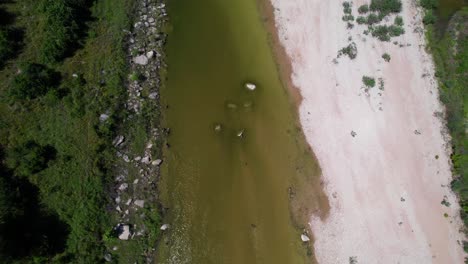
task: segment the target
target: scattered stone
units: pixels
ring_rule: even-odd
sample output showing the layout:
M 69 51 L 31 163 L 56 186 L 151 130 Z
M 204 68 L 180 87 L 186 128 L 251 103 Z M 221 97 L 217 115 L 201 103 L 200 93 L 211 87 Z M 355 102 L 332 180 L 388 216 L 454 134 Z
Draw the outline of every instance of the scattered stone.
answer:
M 158 94 L 155 92 L 153 92 L 149 94 L 148 97 L 148 98 L 153 100 L 156 99 Z
M 154 54 L 154 51 L 150 51 L 146 53 L 146 57 L 149 59 L 153 58 Z
M 146 149 L 150 149 L 154 146 L 153 145 L 152 143 L 148 143 L 146 147 Z
M 119 196 L 115 198 L 115 201 L 118 205 L 121 201 L 121 200 L 120 196 Z
M 129 161 L 130 163 L 130 160 L 128 156 L 127 155 L 123 155 L 123 160 L 128 163 Z
M 163 224 L 160 228 L 160 230 L 164 231 L 170 228 L 170 225 L 168 224 Z
M 144 206 L 144 202 L 145 204 L 144 200 L 135 200 L 134 203 L 136 206 L 143 208 Z
M 128 199 L 126 203 L 127 206 L 131 204 L 132 200 L 133 199 Z
M 124 191 L 128 188 L 128 184 L 126 183 L 122 183 L 119 187 L 118 189 L 121 191 Z
M 121 206 L 117 206 L 116 209 L 118 212 L 122 212 L 121 208 L 119 207 Z
M 110 262 L 112 261 L 112 257 L 110 253 L 106 253 L 105 255 L 104 253 L 104 257 L 105 261 Z
M 161 159 L 157 159 L 151 163 L 153 164 L 151 165 L 157 166 L 161 165 L 163 161 Z
M 141 156 L 138 156 L 133 159 L 136 161 L 140 161 L 142 159 Z
M 142 158 L 141 162 L 145 164 L 149 164 L 150 162 L 150 157 L 148 156 L 146 156 Z
M 140 179 L 135 179 L 133 183 L 134 184 L 138 184 L 139 180 Z
M 115 246 L 111 249 L 114 251 L 118 250 L 118 248 L 119 247 Z
M 74 78 L 78 78 L 78 75 L 75 73 L 73 73 L 72 76 Z
M 99 118 L 100 122 L 105 122 L 107 119 L 108 121 L 109 115 L 105 114 L 101 114 Z
M 303 234 L 301 235 L 301 239 L 303 242 L 307 242 L 311 240 L 310 239 L 307 235 Z
M 113 141 L 113 145 L 116 147 L 120 145 L 124 142 L 125 138 L 124 136 L 120 135 L 116 137 Z
M 128 240 L 130 237 L 131 236 L 130 227 L 129 225 L 120 225 L 118 229 L 119 236 L 118 234 L 118 236 L 120 240 Z
M 137 64 L 142 65 L 147 65 L 148 63 L 148 59 L 145 55 L 141 55 L 136 57 L 132 60 Z
M 246 83 L 245 86 L 247 89 L 252 91 L 256 89 L 257 88 L 255 84 L 251 83 Z

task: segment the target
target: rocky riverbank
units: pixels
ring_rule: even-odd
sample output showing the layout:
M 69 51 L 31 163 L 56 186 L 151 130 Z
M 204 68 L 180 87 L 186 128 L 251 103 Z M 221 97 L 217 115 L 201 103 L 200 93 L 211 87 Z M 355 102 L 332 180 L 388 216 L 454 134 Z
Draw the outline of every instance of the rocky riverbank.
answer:
M 161 86 L 161 72 L 166 66 L 164 60 L 164 47 L 167 35 L 164 31 L 164 27 L 168 20 L 165 3 L 161 0 L 138 0 L 135 7 L 135 17 L 132 32 L 128 32 L 128 56 L 129 72 L 127 84 L 128 96 L 125 106 L 123 123 L 119 125 L 121 133 L 112 141 L 116 149 L 117 162 L 115 163 L 113 187 L 111 193 L 112 202 L 109 206 L 112 211 L 114 228 L 107 238 L 108 253 L 104 256 L 107 261 L 117 260 L 122 263 L 146 262 L 151 263 L 154 258 L 155 248 L 160 232 L 160 216 L 157 185 L 160 174 L 160 166 L 163 162 L 161 149 L 163 132 L 160 127 L 160 103 L 159 90 Z

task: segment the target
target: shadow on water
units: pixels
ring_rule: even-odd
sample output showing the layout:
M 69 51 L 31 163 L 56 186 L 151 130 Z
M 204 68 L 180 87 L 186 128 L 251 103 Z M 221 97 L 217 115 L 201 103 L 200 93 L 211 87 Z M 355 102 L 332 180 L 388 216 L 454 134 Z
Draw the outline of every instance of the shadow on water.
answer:
M 437 20 L 435 24 L 435 27 L 437 31 L 438 37 L 442 37 L 446 30 L 450 20 L 455 13 L 459 10 L 465 6 L 468 6 L 468 0 L 439 0 L 438 2 L 438 6 L 436 10 L 435 15 L 437 16 Z

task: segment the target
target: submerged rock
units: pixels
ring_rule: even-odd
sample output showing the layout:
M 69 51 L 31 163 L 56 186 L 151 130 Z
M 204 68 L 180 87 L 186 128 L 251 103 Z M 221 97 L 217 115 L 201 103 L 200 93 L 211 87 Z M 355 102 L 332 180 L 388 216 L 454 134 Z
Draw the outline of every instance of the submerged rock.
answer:
M 237 137 L 238 137 L 242 138 L 244 135 L 244 129 L 242 130 L 237 133 Z
M 257 88 L 255 84 L 251 83 L 246 83 L 245 86 L 247 89 L 252 91 L 256 89 Z
M 222 129 L 222 128 L 221 124 L 215 124 L 214 129 L 216 132 L 220 132 Z

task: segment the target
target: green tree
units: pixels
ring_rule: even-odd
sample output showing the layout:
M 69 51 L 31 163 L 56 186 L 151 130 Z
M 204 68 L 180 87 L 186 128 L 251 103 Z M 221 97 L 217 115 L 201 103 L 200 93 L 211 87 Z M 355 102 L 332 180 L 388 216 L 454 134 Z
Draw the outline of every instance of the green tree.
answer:
M 33 174 L 37 173 L 47 168 L 49 161 L 55 159 L 56 153 L 55 148 L 49 145 L 42 146 L 35 142 L 30 140 L 23 144 L 12 149 L 8 154 L 7 164 L 17 175 L 24 176 L 29 176 Z
M 30 100 L 44 95 L 50 90 L 54 88 L 58 85 L 59 79 L 59 74 L 50 69 L 45 66 L 40 64 L 31 63 L 23 66 L 19 74 L 15 76 L 10 86 L 9 95 L 11 98 L 19 100 Z

